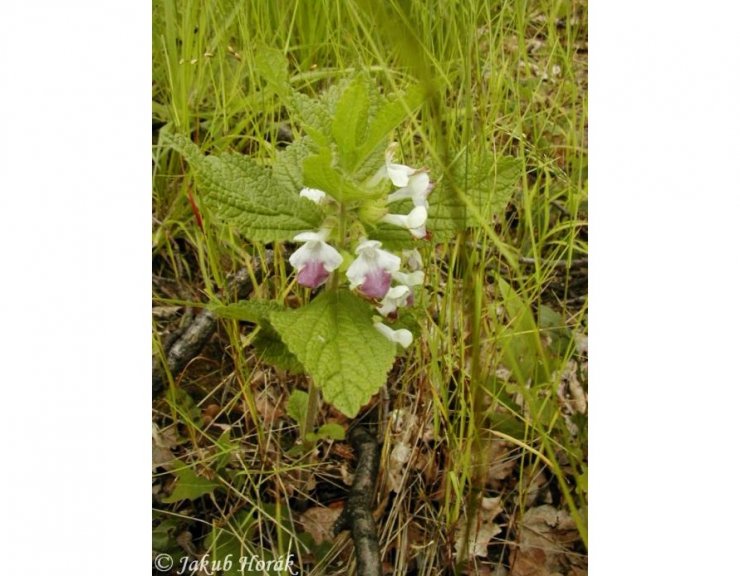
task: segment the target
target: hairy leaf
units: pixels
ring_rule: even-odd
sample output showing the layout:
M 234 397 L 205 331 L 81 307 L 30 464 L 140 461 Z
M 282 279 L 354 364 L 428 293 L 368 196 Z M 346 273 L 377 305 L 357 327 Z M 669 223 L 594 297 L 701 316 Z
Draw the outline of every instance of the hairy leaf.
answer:
M 358 154 L 361 159 L 370 155 L 377 146 L 385 147 L 388 143 L 388 134 L 412 114 L 422 103 L 424 99 L 423 89 L 417 85 L 413 85 L 405 93 L 392 99 L 386 101 L 380 106 L 371 122 L 367 131 L 367 135 Z
M 317 205 L 303 200 L 291 191 L 275 183 L 269 171 L 245 156 L 227 153 L 220 156 L 203 156 L 194 144 L 183 136 L 166 132 L 164 142 L 182 154 L 195 170 L 199 189 L 206 207 L 221 219 L 233 225 L 249 240 L 266 242 L 288 240 L 300 232 L 318 228 L 323 219 L 323 213 Z
M 304 137 L 297 140 L 282 150 L 277 153 L 273 167 L 273 177 L 276 183 L 285 190 L 291 193 L 297 193 L 304 187 L 302 166 L 304 159 L 310 155 L 311 151 L 308 138 Z
M 325 400 L 349 417 L 354 417 L 359 411 L 385 383 L 387 374 L 392 366 L 395 354 L 395 346 L 374 328 L 372 322 L 373 311 L 369 304 L 344 289 L 337 292 L 324 292 L 308 305 L 296 310 L 271 313 L 271 322 L 288 346 L 321 389 Z
M 263 361 L 282 369 L 298 374 L 303 373 L 304 369 L 298 360 L 288 349 L 268 320 L 271 312 L 284 310 L 283 306 L 274 301 L 264 300 L 249 300 L 225 305 L 213 305 L 208 307 L 218 316 L 257 324 L 261 327 L 259 332 L 252 342 L 252 346 Z
M 344 176 L 332 166 L 331 151 L 327 148 L 322 148 L 318 154 L 306 158 L 303 163 L 303 179 L 306 186 L 320 189 L 340 201 L 360 200 L 368 197 L 368 193 Z
M 297 389 L 290 393 L 286 406 L 286 410 L 288 415 L 300 425 L 301 429 L 305 421 L 308 409 L 308 402 L 309 396 L 307 392 Z
M 255 63 L 258 73 L 266 80 L 268 87 L 281 96 L 287 96 L 290 92 L 288 65 L 288 61 L 280 50 L 261 45 L 255 52 Z
M 370 103 L 369 86 L 367 77 L 363 75 L 357 75 L 344 91 L 338 103 L 332 125 L 332 135 L 338 147 L 339 156 L 343 165 L 349 172 L 355 168 L 357 157 L 357 149 L 363 141 L 366 136 Z
M 496 158 L 488 152 L 479 158 L 466 158 L 463 154 L 454 164 L 451 171 L 453 182 L 432 191 L 429 198 L 430 206 L 427 227 L 432 231 L 435 241 L 443 241 L 452 237 L 454 233 L 465 228 L 480 226 L 482 222 L 490 224 L 494 216 L 503 212 L 512 197 L 522 173 L 521 161 L 513 157 L 504 157 Z

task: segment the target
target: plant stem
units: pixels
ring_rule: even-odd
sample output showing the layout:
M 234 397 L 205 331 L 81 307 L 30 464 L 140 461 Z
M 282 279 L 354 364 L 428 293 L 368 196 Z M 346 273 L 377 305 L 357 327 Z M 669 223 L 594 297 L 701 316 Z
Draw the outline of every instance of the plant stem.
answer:
M 303 424 L 303 429 L 301 432 L 301 436 L 305 444 L 306 442 L 306 434 L 313 431 L 319 406 L 319 390 L 313 381 L 313 379 L 309 379 L 308 398 L 307 410 L 306 417 Z

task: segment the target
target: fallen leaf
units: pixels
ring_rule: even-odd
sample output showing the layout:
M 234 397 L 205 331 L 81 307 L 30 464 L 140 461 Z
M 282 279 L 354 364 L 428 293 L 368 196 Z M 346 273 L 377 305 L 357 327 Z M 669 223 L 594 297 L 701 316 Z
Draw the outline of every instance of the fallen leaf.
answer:
M 488 482 L 495 485 L 495 481 L 503 480 L 509 477 L 517 466 L 516 449 L 514 445 L 502 439 L 494 438 L 488 442 L 488 460 L 489 464 L 488 475 Z
M 412 450 L 409 444 L 405 442 L 399 442 L 394 445 L 390 455 L 388 467 L 388 478 L 391 490 L 397 492 L 401 492 L 403 485 L 403 478 L 407 463 L 410 459 Z
M 525 513 L 519 526 L 518 540 L 512 552 L 511 576 L 549 576 L 553 574 L 568 574 L 574 566 L 576 556 L 569 550 L 569 546 L 579 539 L 575 523 L 567 512 L 547 505 L 529 509 Z M 582 568 L 577 564 L 574 568 Z
M 334 540 L 333 527 L 342 512 L 342 508 L 313 507 L 305 511 L 300 517 L 300 521 L 307 533 L 311 535 L 316 544 Z
M 500 533 L 502 529 L 500 525 L 493 520 L 503 511 L 499 497 L 483 497 L 478 507 L 477 516 L 477 520 L 471 528 L 469 535 L 467 554 L 468 557 L 474 556 L 485 557 L 488 555 L 488 546 L 492 538 Z M 464 549 L 466 526 L 461 524 L 457 530 L 455 549 L 456 556 L 460 555 Z

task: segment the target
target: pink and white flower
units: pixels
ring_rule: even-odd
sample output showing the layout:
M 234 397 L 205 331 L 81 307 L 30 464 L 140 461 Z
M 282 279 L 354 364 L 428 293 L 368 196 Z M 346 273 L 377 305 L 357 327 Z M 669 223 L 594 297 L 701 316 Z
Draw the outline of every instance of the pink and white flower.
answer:
M 350 283 L 350 289 L 358 288 L 361 293 L 372 298 L 384 298 L 390 287 L 392 273 L 400 270 L 401 258 L 380 248 L 381 242 L 373 240 L 365 240 L 358 245 L 355 252 L 358 256 L 350 265 L 346 273 Z
M 294 241 L 305 243 L 289 257 L 289 262 L 297 271 L 297 280 L 299 284 L 312 288 L 316 288 L 326 282 L 330 274 L 340 266 L 343 260 L 341 254 L 326 242 L 330 230 L 323 229 L 318 232 L 304 232 L 294 236 Z

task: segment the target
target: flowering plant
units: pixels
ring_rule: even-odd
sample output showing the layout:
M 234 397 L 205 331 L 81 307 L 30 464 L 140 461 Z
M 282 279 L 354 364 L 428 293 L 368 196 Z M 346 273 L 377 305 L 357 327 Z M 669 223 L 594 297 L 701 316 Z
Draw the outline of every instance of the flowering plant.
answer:
M 364 74 L 326 93 L 316 101 L 292 90 L 277 76 L 269 85 L 283 96 L 305 133 L 277 154 L 271 170 L 239 154 L 204 155 L 192 142 L 168 129 L 162 132 L 163 142 L 181 153 L 195 170 L 199 196 L 205 209 L 234 224 L 247 239 L 264 242 L 287 241 L 295 244 L 288 258 L 296 284 L 313 291 L 309 303 L 294 310 L 277 303 L 253 300 L 214 308 L 220 315 L 256 323 L 264 336 L 253 341 L 265 359 L 295 372 L 304 371 L 331 405 L 352 418 L 384 384 L 397 353 L 413 345 L 413 317 L 407 316 L 402 327 L 398 325 L 402 312 L 412 306 L 425 279 L 418 247 L 426 241 L 429 210 L 427 198 L 433 186 L 427 170 L 398 163 L 398 144 L 388 144 L 390 132 L 422 103 L 421 91 L 414 89 L 393 99 L 383 98 Z M 280 65 L 264 67 L 268 70 L 280 69 Z
M 290 242 L 293 246 L 289 258 L 296 284 L 312 292 L 308 304 L 293 310 L 278 302 L 253 300 L 226 305 L 214 303 L 212 309 L 223 316 L 251 322 L 260 328 L 252 343 L 264 359 L 294 372 L 305 372 L 326 401 L 351 418 L 383 387 L 396 355 L 412 346 L 417 323 L 409 311 L 418 300 L 425 278 L 420 251 L 434 232 L 435 240 L 444 241 L 460 228 L 484 220 L 496 184 L 489 179 L 492 163 L 464 164 L 455 188 L 479 193 L 449 204 L 453 194 L 430 195 L 434 187 L 428 169 L 402 164 L 396 142 L 389 144 L 391 132 L 421 105 L 424 93 L 416 86 L 392 98 L 384 97 L 364 73 L 329 89 L 316 100 L 293 90 L 288 79 L 287 65 L 279 52 L 263 55 L 259 69 L 266 81 L 265 90 L 279 97 L 302 134 L 283 150 L 276 151 L 271 168 L 239 153 L 205 154 L 186 137 L 175 133 L 169 125 L 160 131 L 160 144 L 180 152 L 195 172 L 198 204 L 209 214 L 234 226 L 244 237 L 253 242 Z M 457 179 L 458 166 L 454 164 L 448 172 Z M 510 185 L 502 198 L 504 206 L 510 196 Z

